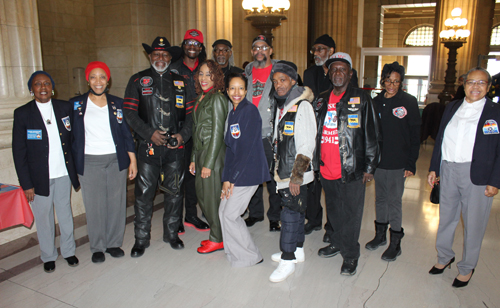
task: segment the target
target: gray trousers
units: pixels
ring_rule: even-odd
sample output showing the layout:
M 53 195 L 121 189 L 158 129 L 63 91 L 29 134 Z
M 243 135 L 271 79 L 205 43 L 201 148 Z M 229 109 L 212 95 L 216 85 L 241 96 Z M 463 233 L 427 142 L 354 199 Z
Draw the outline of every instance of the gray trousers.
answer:
M 126 178 L 128 173 L 127 168 L 119 172 L 118 161 L 115 154 L 108 154 L 106 155 L 85 155 L 84 171 L 84 175 L 79 175 L 79 179 L 81 184 L 83 201 L 86 210 L 87 226 L 91 252 L 103 252 L 108 248 L 113 248 L 122 246 L 125 228 L 126 218 Z
M 219 208 L 219 215 L 224 243 L 224 249 L 228 260 L 232 267 L 245 267 L 254 265 L 263 259 L 259 250 L 253 241 L 247 226 L 241 216 L 247 207 L 250 200 L 259 186 L 257 185 L 253 186 L 235 186 L 233 189 L 233 195 L 228 199 L 221 200 Z
M 440 217 L 439 226 L 437 235 L 436 246 L 438 253 L 438 263 L 445 264 L 456 255 L 452 248 L 456 228 L 462 214 L 464 229 L 464 238 L 462 260 L 456 264 L 461 275 L 467 275 L 476 267 L 479 257 L 480 249 L 488 221 L 493 199 L 484 195 L 486 186 L 478 186 L 473 184 L 470 179 L 470 163 L 455 163 L 442 161 L 441 166 L 440 195 L 440 205 L 439 209 Z
M 73 234 L 73 217 L 70 203 L 71 187 L 71 181 L 68 175 L 54 179 L 50 179 L 49 188 L 51 193 L 46 197 L 35 194 L 34 200 L 31 204 L 32 210 L 34 215 L 37 228 L 37 233 L 41 254 L 41 260 L 44 262 L 55 261 L 58 256 L 57 248 L 55 244 L 55 230 L 54 207 L 56 211 L 61 234 L 60 241 L 61 254 L 65 258 L 75 255 L 75 242 Z
M 402 198 L 404 191 L 405 178 L 404 175 L 404 169 L 400 169 L 390 170 L 377 168 L 374 175 L 375 182 L 376 202 L 375 200 L 376 210 L 376 221 L 380 223 L 389 223 L 392 230 L 399 232 L 401 230 L 402 220 Z

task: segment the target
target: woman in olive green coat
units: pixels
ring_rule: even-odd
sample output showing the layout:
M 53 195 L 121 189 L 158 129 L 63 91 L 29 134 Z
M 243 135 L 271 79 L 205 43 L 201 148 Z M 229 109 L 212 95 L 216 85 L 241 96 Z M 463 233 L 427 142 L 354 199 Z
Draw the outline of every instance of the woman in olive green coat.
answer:
M 220 201 L 220 192 L 222 187 L 221 178 L 224 165 L 225 150 L 224 135 L 225 122 L 228 112 L 228 102 L 222 92 L 224 88 L 224 76 L 219 66 L 212 60 L 207 60 L 200 65 L 198 71 L 195 75 L 195 84 L 196 90 L 199 95 L 195 104 L 195 109 L 193 113 L 193 149 L 189 171 L 196 176 L 195 181 L 196 192 L 199 204 L 210 226 L 210 238 L 201 242 L 201 246 L 197 249 L 198 253 L 204 254 L 224 249 L 221 228 L 218 212 Z

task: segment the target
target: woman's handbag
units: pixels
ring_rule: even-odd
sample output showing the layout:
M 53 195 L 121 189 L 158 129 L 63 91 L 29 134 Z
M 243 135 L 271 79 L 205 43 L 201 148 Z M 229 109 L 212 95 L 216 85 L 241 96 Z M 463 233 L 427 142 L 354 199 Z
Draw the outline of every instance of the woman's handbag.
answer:
M 433 187 L 431 191 L 430 198 L 430 202 L 435 204 L 439 204 L 439 200 L 440 188 L 439 177 L 435 182 Z

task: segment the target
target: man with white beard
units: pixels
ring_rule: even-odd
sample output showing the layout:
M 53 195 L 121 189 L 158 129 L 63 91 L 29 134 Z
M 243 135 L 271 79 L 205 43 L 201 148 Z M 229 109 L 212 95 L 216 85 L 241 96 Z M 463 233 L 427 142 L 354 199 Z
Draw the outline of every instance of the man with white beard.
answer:
M 220 39 L 215 41 L 212 45 L 213 51 L 213 60 L 217 62 L 221 68 L 223 73 L 224 73 L 225 81 L 227 81 L 227 76 L 231 73 L 242 73 L 245 71 L 240 68 L 235 66 L 234 62 L 234 58 L 232 52 L 232 45 L 230 41 L 224 39 Z
M 335 41 L 328 34 L 324 34 L 316 39 L 310 51 L 310 52 L 314 57 L 315 64 L 304 71 L 304 85 L 312 89 L 315 97 L 316 97 L 322 92 L 328 90 L 331 86 L 331 82 L 329 79 L 328 74 L 324 72 L 323 66 L 325 62 L 329 59 L 329 57 L 335 53 L 335 47 L 336 49 Z
M 125 92 L 124 105 L 124 115 L 125 119 L 134 132 L 137 143 L 137 157 L 138 173 L 135 183 L 134 225 L 135 235 L 135 243 L 131 251 L 131 257 L 141 257 L 150 244 L 151 220 L 153 208 L 153 201 L 158 187 L 164 193 L 163 240 L 171 245 L 172 249 L 181 249 L 185 246 L 178 236 L 178 230 L 181 222 L 182 202 L 181 186 L 184 178 L 184 144 L 192 135 L 191 105 L 194 98 L 189 93 L 186 89 L 186 81 L 182 76 L 172 73 L 168 68 L 172 60 L 178 58 L 181 53 L 181 47 L 171 45 L 165 37 L 157 37 L 151 46 L 142 44 L 150 60 L 151 67 L 133 75 L 130 79 Z

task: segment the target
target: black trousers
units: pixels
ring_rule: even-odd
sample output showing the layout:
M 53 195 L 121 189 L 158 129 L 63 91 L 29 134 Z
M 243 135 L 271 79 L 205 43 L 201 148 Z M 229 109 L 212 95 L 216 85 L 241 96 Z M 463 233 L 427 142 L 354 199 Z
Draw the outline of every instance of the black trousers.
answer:
M 276 190 L 276 183 L 273 178 L 274 174 L 271 174 L 271 181 L 267 182 L 267 188 L 269 195 L 269 208 L 267 214 L 269 220 L 276 221 L 280 221 L 281 203 L 281 199 Z M 258 188 L 251 200 L 248 206 L 249 212 L 249 217 L 264 217 L 263 185 L 261 184 Z M 262 139 L 265 153 L 266 157 L 269 167 L 270 167 L 274 159 L 274 157 L 271 145 L 267 138 Z
M 303 184 L 300 188 L 300 193 L 296 196 L 291 195 L 289 188 L 278 190 L 281 197 L 281 203 L 283 207 L 281 214 L 280 248 L 283 253 L 293 253 L 297 247 L 297 243 L 303 243 L 305 239 L 304 227 L 305 215 L 305 210 L 307 207 L 307 186 Z
M 327 180 L 321 177 L 321 182 L 325 192 L 326 207 L 328 217 L 332 223 L 333 231 L 327 230 L 327 234 L 330 235 L 332 245 L 340 249 L 340 252 L 344 259 L 358 259 L 360 255 L 359 237 L 364 206 L 365 192 L 365 184 L 362 183 L 362 179 L 348 183 L 342 183 L 342 179 L 334 180 Z
M 197 210 L 196 206 L 198 202 L 195 187 L 195 177 L 189 171 L 189 166 L 191 158 L 193 142 L 191 138 L 185 145 L 185 160 L 184 181 L 181 187 L 181 194 L 184 195 L 184 199 L 185 217 L 192 217 L 197 216 Z M 182 211 L 181 213 L 181 221 L 182 219 Z
M 173 150 L 166 147 L 160 147 L 154 146 L 154 155 L 146 155 L 148 148 L 144 142 L 140 142 L 138 149 L 138 173 L 135 184 L 135 202 L 134 207 L 135 215 L 134 224 L 135 238 L 138 243 L 142 245 L 148 244 L 150 240 L 151 222 L 154 198 L 159 184 L 160 184 L 164 193 L 164 214 L 163 218 L 164 234 L 164 239 L 169 239 L 177 236 L 177 233 L 181 219 L 182 205 L 182 200 L 181 187 L 184 177 L 185 162 L 184 161 L 184 149 L 177 149 Z M 163 172 L 163 181 L 160 179 Z

